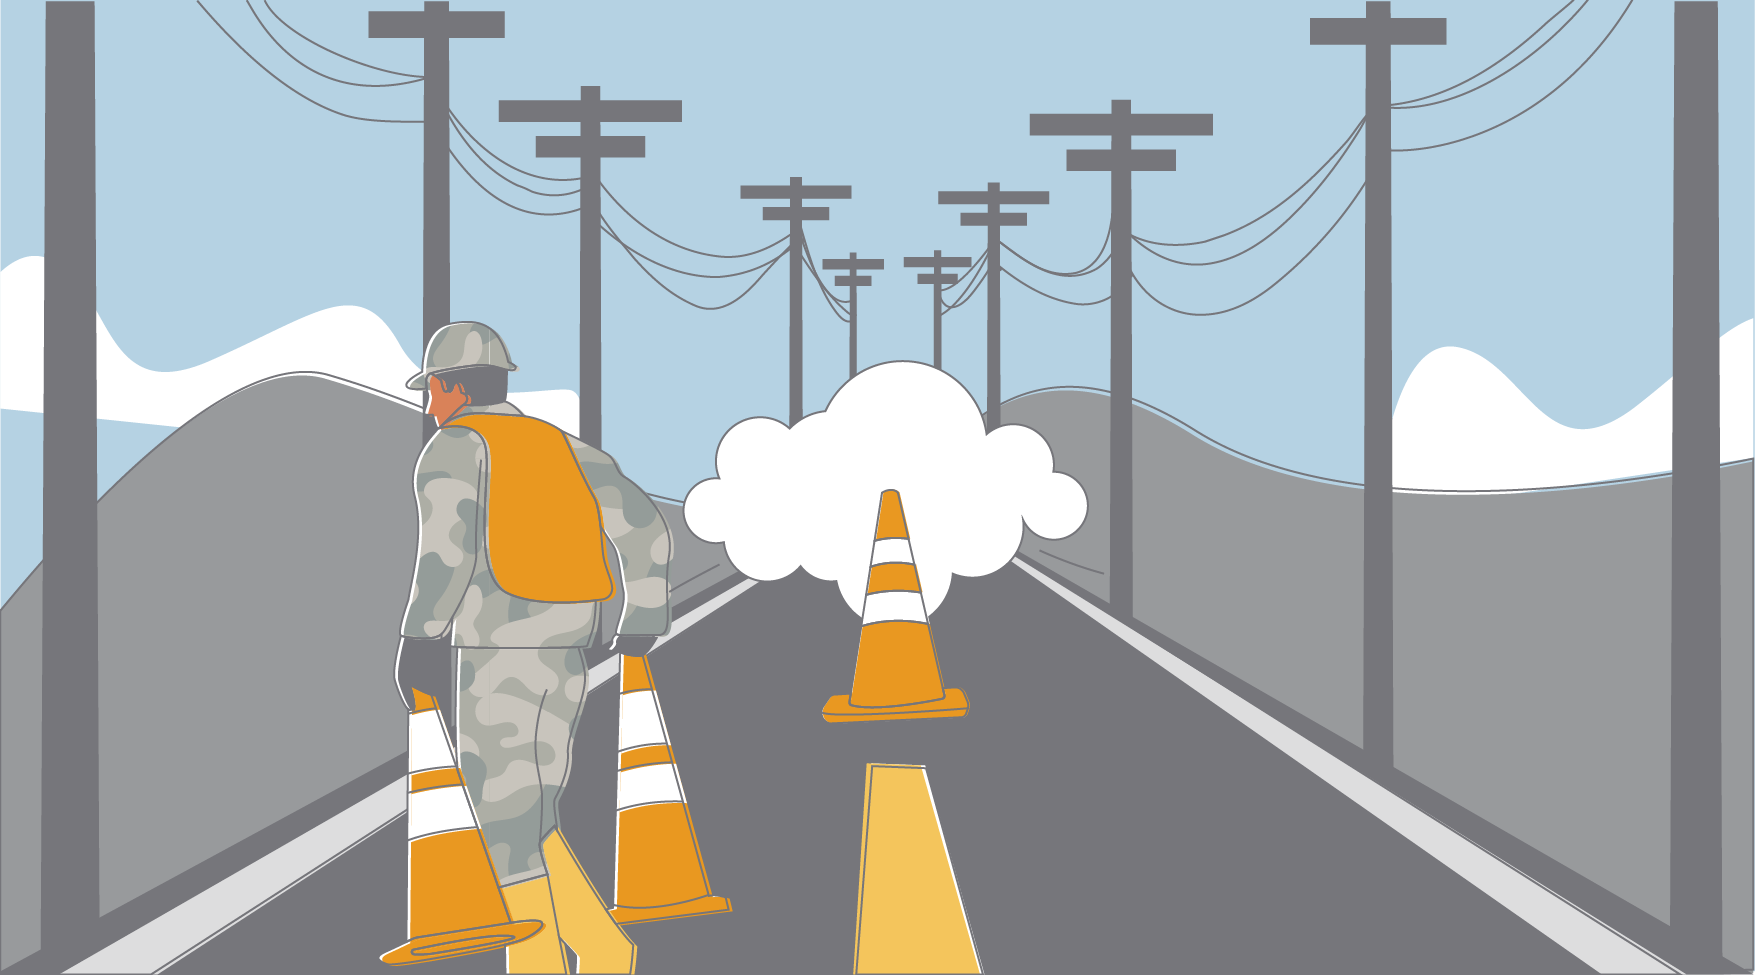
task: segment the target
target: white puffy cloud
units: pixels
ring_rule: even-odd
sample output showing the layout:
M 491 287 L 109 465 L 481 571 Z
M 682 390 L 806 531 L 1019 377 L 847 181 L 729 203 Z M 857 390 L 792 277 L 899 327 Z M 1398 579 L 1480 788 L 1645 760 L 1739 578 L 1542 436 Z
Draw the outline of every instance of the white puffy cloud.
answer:
M 880 497 L 885 489 L 899 490 L 929 613 L 944 600 L 953 574 L 972 577 L 996 572 L 1016 554 L 1024 526 L 1049 539 L 1070 535 L 1083 522 L 1087 507 L 1084 491 L 1071 476 L 1054 472 L 1051 450 L 1039 434 L 1025 426 L 1007 425 L 987 434 L 978 405 L 963 386 L 944 372 L 920 363 L 892 362 L 866 369 L 841 388 L 824 412 L 807 416 L 791 429 L 769 417 L 744 420 L 727 431 L 717 450 L 717 477 L 695 485 L 684 502 L 689 529 L 705 540 L 725 543 L 730 559 L 743 574 L 762 581 L 783 578 L 801 566 L 813 576 L 837 582 L 849 608 L 861 611 Z

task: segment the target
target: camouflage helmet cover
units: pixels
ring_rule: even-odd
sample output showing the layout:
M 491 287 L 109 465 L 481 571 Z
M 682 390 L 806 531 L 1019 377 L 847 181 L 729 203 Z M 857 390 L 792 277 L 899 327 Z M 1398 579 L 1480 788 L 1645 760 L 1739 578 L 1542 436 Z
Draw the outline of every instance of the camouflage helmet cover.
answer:
M 431 375 L 461 368 L 486 365 L 514 371 L 518 368 L 509 358 L 504 342 L 494 330 L 480 322 L 463 321 L 447 324 L 435 332 L 425 351 L 422 370 L 407 382 L 407 389 L 424 390 Z

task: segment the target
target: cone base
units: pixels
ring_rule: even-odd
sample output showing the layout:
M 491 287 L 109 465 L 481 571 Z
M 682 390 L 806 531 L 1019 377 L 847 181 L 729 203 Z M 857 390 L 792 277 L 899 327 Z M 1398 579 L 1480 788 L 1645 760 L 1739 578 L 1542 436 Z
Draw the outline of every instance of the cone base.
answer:
M 541 930 L 544 924 L 536 919 L 493 924 L 413 938 L 403 945 L 381 956 L 381 961 L 391 965 L 408 965 L 500 949 L 529 938 Z
M 837 695 L 829 699 L 822 712 L 824 720 L 830 722 L 845 722 L 947 717 L 967 715 L 968 703 L 962 690 L 954 688 L 945 688 L 944 699 L 885 707 L 861 707 L 850 704 L 850 695 Z
M 709 895 L 677 904 L 654 907 L 631 907 L 619 906 L 608 912 L 617 922 L 624 925 L 684 917 L 731 912 L 732 908 L 727 897 Z

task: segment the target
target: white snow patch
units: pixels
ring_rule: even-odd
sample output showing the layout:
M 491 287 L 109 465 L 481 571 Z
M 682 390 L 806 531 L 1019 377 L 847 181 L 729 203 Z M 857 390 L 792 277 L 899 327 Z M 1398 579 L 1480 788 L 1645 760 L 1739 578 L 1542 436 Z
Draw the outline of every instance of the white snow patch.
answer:
M 824 411 L 804 418 L 792 429 L 770 418 L 750 418 L 732 427 L 719 442 L 716 477 L 697 484 L 686 496 L 684 514 L 690 529 L 703 540 L 726 543 L 728 556 L 740 571 L 757 580 L 781 579 L 801 566 L 814 577 L 837 582 L 848 607 L 857 614 L 863 602 L 880 496 L 886 488 L 899 491 L 928 611 L 935 610 L 947 593 L 952 575 L 979 576 L 998 571 L 1016 554 L 1024 526 L 1047 538 L 1066 537 L 1082 524 L 1088 507 L 1084 491 L 1072 477 L 1054 471 L 1051 451 L 1041 436 L 1027 427 L 1007 424 L 988 434 L 973 396 L 947 373 L 919 363 L 893 362 L 866 369 L 841 388 Z
M 95 323 L 97 335 L 97 418 L 177 427 L 223 397 L 268 377 L 295 372 L 322 373 L 368 387 L 409 403 L 420 404 L 421 393 L 405 388 L 406 379 L 418 371 L 385 322 L 374 313 L 356 306 L 337 306 L 300 318 L 223 355 L 187 369 L 163 372 L 139 366 L 118 346 L 99 316 Z M 24 257 L 0 270 L 0 408 L 41 413 L 43 408 L 43 257 Z M 514 393 L 508 398 L 521 409 L 577 434 L 579 397 L 569 389 Z
M 1672 381 L 1668 381 L 1617 420 L 1592 428 L 1572 428 L 1552 420 L 1487 359 L 1467 350 L 1448 346 L 1427 354 L 1409 375 L 1394 414 L 1394 484 L 1399 488 L 1422 490 L 1506 490 L 1579 484 L 1664 472 L 1671 469 Z M 1720 337 L 1720 462 L 1740 461 L 1755 455 L 1754 345 L 1755 325 L 1747 320 Z

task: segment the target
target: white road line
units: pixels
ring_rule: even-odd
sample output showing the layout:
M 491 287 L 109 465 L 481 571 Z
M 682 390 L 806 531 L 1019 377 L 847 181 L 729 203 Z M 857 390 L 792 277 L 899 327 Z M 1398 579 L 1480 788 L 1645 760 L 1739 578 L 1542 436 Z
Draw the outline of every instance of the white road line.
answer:
M 300 881 L 404 814 L 406 785 L 400 777 L 382 789 L 67 970 L 71 973 L 110 973 L 128 975 L 161 971 L 292 887 Z
M 1400 798 L 1209 677 L 1120 622 L 1096 606 L 1025 562 L 1015 559 L 1014 564 L 1252 730 L 1598 972 L 1609 973 L 1671 973 L 1678 971 L 1544 886 Z
M 406 781 L 400 775 L 395 781 L 70 968 L 68 974 L 108 973 L 112 975 L 143 975 L 163 971 L 380 830 L 402 817 L 407 807 Z M 660 645 L 754 586 L 755 580 L 747 580 L 673 622 L 670 634 L 659 639 Z M 587 693 L 593 691 L 619 672 L 620 654 L 588 670 Z
M 681 633 L 756 585 L 758 580 L 746 579 L 680 618 L 672 622 L 670 631 L 666 635 L 659 637 L 652 647 L 655 650 Z

